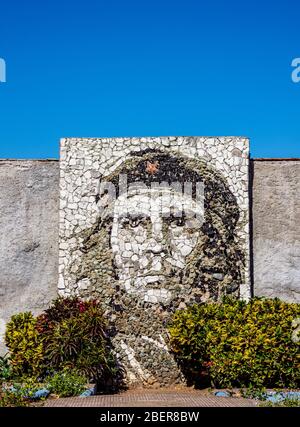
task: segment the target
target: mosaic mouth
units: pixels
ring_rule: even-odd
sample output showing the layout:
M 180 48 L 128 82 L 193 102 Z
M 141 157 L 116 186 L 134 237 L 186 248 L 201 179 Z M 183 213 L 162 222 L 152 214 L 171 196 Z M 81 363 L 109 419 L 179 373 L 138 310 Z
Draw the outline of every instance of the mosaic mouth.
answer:
M 162 275 L 155 273 L 157 274 L 152 274 L 140 275 L 136 277 L 136 280 L 142 279 L 142 281 L 141 285 L 148 287 L 148 285 L 151 285 L 151 288 L 160 287 L 161 287 L 161 284 L 166 282 L 166 278 L 169 276 Z

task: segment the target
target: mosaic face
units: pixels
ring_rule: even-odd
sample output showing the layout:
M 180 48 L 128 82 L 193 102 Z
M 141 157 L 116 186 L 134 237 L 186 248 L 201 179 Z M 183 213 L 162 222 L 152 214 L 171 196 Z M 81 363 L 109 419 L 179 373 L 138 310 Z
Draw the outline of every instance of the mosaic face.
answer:
M 172 296 L 168 286 L 168 281 L 175 275 L 180 276 L 180 272 L 184 270 L 186 265 L 186 258 L 191 254 L 197 243 L 200 227 L 203 221 L 204 213 L 204 207 L 188 196 L 169 189 L 165 190 L 147 190 L 143 189 L 134 191 L 131 195 L 120 196 L 115 204 L 112 230 L 111 235 L 111 245 L 119 279 L 124 285 L 127 292 L 138 296 L 147 302 L 161 302 L 168 303 Z
M 96 199 L 98 210 L 98 220 L 94 227 L 86 230 L 81 234 L 83 241 L 81 248 L 82 257 L 76 259 L 70 270 L 76 274 L 77 293 L 87 297 L 91 291 L 113 307 L 121 307 L 122 292 L 140 303 L 161 304 L 170 311 L 174 311 L 182 302 L 189 304 L 196 302 L 218 301 L 228 294 L 238 296 L 243 264 L 243 255 L 239 249 L 237 241 L 236 226 L 239 216 L 239 210 L 234 196 L 221 176 L 203 162 L 189 160 L 171 156 L 164 153 L 147 151 L 139 153 L 132 153 L 132 158 L 104 180 L 99 187 Z
M 138 146 L 130 145 L 122 160 L 108 155 L 99 174 L 97 164 L 109 150 L 111 141 L 101 151 L 95 152 L 98 144 L 85 146 L 84 166 L 89 162 L 95 170 L 78 176 L 82 159 L 74 160 L 71 156 L 63 183 L 68 188 L 73 183 L 81 192 L 79 196 L 70 193 L 70 198 L 75 202 L 67 204 L 73 215 L 65 219 L 67 241 L 62 242 L 60 248 L 66 254 L 60 267 L 63 290 L 63 294 L 97 298 L 102 304 L 109 323 L 112 344 L 124 373 L 120 382 L 124 380 L 125 384 L 142 384 L 148 387 L 167 386 L 184 383 L 184 376 L 169 348 L 169 338 L 166 327 L 174 312 L 195 303 L 204 303 L 221 300 L 225 295 L 240 296 L 240 289 L 245 289 L 245 232 L 248 222 L 247 212 L 240 208 L 247 202 L 246 184 L 237 170 L 234 174 L 232 182 L 227 172 L 232 170 L 239 161 L 247 164 L 247 159 L 242 157 L 232 159 L 231 151 L 243 156 L 233 142 L 230 152 L 227 143 L 224 158 L 220 159 L 219 142 L 213 147 L 203 142 L 198 155 L 192 155 L 191 149 L 194 139 L 168 140 L 165 148 L 157 141 L 148 142 L 155 147 L 142 149 Z M 82 203 L 82 216 L 76 213 L 76 203 Z M 92 213 L 94 218 L 87 225 L 87 219 Z M 70 170 L 74 172 L 75 178 L 69 179 Z M 214 156 L 218 162 L 219 171 L 215 167 Z M 80 218 L 79 226 L 72 225 Z M 186 145 L 180 148 L 180 142 Z

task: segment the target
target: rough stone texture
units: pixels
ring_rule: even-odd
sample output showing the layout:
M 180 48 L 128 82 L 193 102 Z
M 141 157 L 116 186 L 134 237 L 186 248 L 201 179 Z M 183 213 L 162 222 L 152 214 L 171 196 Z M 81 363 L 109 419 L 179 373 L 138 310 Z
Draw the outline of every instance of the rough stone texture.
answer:
M 130 385 L 165 386 L 181 383 L 184 379 L 170 349 L 166 324 L 175 310 L 197 302 L 220 301 L 224 295 L 235 295 L 246 299 L 250 297 L 249 256 L 249 220 L 248 175 L 249 144 L 247 138 L 237 137 L 146 137 L 142 138 L 69 138 L 61 140 L 60 165 L 60 202 L 59 293 L 64 296 L 75 295 L 86 298 L 97 298 L 103 306 L 113 332 L 111 336 L 117 358 L 125 371 L 124 381 Z
M 253 180 L 253 250 L 254 272 L 254 294 L 257 296 L 278 297 L 289 302 L 300 302 L 300 159 L 290 160 L 262 160 L 252 160 Z
M 21 311 L 31 310 L 35 313 L 42 311 L 57 294 L 58 266 L 58 224 L 59 188 L 59 161 L 0 160 L 0 227 L 1 231 L 0 250 L 0 327 L 2 336 L 5 323 L 12 315 Z M 3 339 L 1 335 L 0 346 L 0 351 L 3 351 Z

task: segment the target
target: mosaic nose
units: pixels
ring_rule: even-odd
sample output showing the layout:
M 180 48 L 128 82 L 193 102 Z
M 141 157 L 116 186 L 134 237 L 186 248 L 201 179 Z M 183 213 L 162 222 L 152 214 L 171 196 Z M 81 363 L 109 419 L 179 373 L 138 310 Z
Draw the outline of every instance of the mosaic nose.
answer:
M 163 237 L 162 226 L 162 222 L 161 218 L 155 216 L 151 218 L 152 226 L 150 231 L 149 240 L 147 244 L 147 246 L 146 251 L 154 254 L 158 254 L 164 251 Z

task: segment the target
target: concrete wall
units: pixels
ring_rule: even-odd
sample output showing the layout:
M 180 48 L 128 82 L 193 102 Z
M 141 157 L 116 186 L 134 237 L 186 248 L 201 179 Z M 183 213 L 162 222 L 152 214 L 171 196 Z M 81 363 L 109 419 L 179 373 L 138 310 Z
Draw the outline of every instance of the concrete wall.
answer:
M 300 303 L 300 159 L 288 160 L 252 160 L 253 184 L 253 228 L 254 294 L 258 296 L 279 297 L 287 301 Z
M 58 215 L 59 193 L 59 161 L 12 161 L 0 160 L 0 228 L 1 232 L 0 249 L 0 334 L 3 333 L 4 323 L 11 315 L 21 311 L 31 310 L 36 313 L 44 309 L 56 295 L 58 268 Z M 0 350 L 3 349 L 3 339 L 0 337 Z
M 42 311 L 56 295 L 58 272 L 58 215 L 59 193 L 59 162 L 55 160 L 45 161 L 22 161 L 0 160 L 0 227 L 1 231 L 0 248 L 0 335 L 4 328 L 4 323 L 11 315 L 20 311 L 31 310 L 36 313 Z M 253 211 L 254 295 L 277 296 L 286 300 L 300 302 L 300 159 L 291 161 L 283 160 L 252 160 L 253 180 Z

